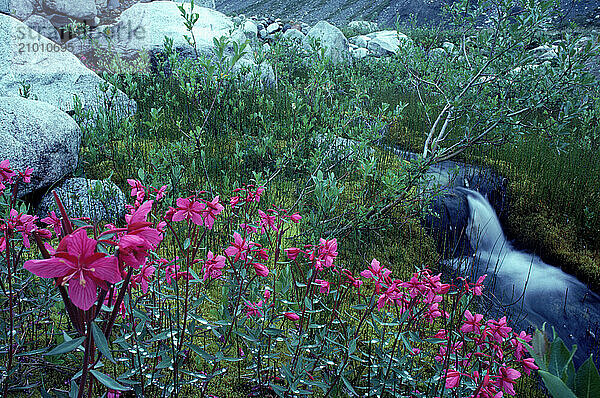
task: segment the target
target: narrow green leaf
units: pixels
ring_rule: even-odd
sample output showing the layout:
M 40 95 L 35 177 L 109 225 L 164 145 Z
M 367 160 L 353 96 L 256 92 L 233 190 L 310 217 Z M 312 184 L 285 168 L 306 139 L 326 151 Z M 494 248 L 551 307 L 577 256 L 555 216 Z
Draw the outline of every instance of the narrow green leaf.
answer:
M 86 337 L 81 337 L 79 338 L 67 341 L 64 342 L 45 354 L 43 355 L 58 355 L 66 353 L 72 351 L 78 347 L 84 342 L 85 338 Z
M 94 340 L 99 350 L 107 359 L 113 363 L 116 363 L 113 357 L 107 341 L 104 334 L 94 321 L 91 325 Z
M 109 376 L 98 371 L 93 369 L 89 371 L 98 381 L 108 388 L 118 391 L 122 391 L 129 390 L 129 387 L 123 385 L 118 382 Z
M 343 376 L 341 378 L 343 382 L 346 387 L 350 392 L 352 395 L 353 396 L 358 396 L 357 392 L 355 391 L 353 387 L 347 379 Z

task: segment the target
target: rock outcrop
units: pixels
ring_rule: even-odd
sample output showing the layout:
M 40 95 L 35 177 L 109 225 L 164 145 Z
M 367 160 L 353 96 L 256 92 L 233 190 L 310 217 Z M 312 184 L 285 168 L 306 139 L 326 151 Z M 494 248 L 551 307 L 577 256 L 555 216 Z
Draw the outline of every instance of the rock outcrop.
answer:
M 125 211 L 126 198 L 123 192 L 113 183 L 109 181 L 90 180 L 83 178 L 70 178 L 55 187 L 51 187 L 57 194 L 70 217 L 77 218 L 82 217 L 97 222 L 103 221 L 108 222 L 114 222 L 123 218 Z M 49 192 L 44 195 L 37 208 L 37 213 L 40 217 L 44 217 L 54 210 L 57 215 L 59 211 L 52 193 Z
M 338 28 L 326 21 L 321 21 L 314 25 L 303 40 L 303 44 L 305 48 L 310 49 L 315 42 L 319 44 L 319 46 L 325 50 L 325 56 L 331 59 L 335 63 L 339 63 L 349 61 L 351 58 L 348 41 L 339 28 Z
M 29 86 L 29 94 L 30 98 L 49 103 L 67 112 L 73 111 L 75 107 L 74 96 L 78 98 L 83 109 L 95 111 L 107 101 L 111 102 L 120 115 L 129 115 L 135 111 L 136 105 L 126 95 L 119 91 L 109 98 L 99 88 L 101 83 L 106 84 L 102 79 L 83 65 L 79 59 L 52 41 L 40 35 L 23 23 L 7 15 L 0 14 L 0 96 L 19 96 L 24 83 Z
M 44 102 L 15 97 L 0 97 L 0 159 L 9 159 L 11 165 L 14 169 L 23 171 L 27 168 L 33 168 L 31 183 L 22 185 L 19 190 L 20 196 L 27 194 L 52 185 L 59 181 L 65 176 L 73 172 L 77 167 L 81 133 L 78 125 L 71 117 L 56 107 Z

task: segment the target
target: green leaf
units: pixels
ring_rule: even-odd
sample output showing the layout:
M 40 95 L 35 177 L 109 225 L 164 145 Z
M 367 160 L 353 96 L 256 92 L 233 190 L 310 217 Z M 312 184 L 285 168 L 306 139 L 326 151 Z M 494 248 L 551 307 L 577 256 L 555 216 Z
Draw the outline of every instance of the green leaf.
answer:
M 109 360 L 113 363 L 116 363 L 113 357 L 107 341 L 104 334 L 94 321 L 91 325 L 94 340 L 100 352 Z
M 89 371 L 98 381 L 108 388 L 118 391 L 122 391 L 129 390 L 129 387 L 123 385 L 118 382 L 109 376 L 93 369 Z
M 44 355 L 58 355 L 66 353 L 72 351 L 78 347 L 84 342 L 85 338 L 86 337 L 81 337 L 79 338 L 67 341 L 64 342 L 53 349 Z
M 576 345 L 571 353 L 561 338 L 556 338 L 551 345 L 549 358 L 548 371 L 554 375 L 559 377 L 564 380 L 563 377 L 564 376 L 569 364 L 572 360 L 574 354 L 576 350 Z
M 347 379 L 343 376 L 341 378 L 343 382 L 346 387 L 350 392 L 352 395 L 353 396 L 358 396 L 357 392 L 355 391 L 353 387 Z
M 554 375 L 542 370 L 538 371 L 543 380 L 544 384 L 550 393 L 554 398 L 577 398 L 573 392 L 569 389 L 561 379 Z
M 591 356 L 581 365 L 576 374 L 575 383 L 576 393 L 578 398 L 591 398 L 600 397 L 600 376 Z

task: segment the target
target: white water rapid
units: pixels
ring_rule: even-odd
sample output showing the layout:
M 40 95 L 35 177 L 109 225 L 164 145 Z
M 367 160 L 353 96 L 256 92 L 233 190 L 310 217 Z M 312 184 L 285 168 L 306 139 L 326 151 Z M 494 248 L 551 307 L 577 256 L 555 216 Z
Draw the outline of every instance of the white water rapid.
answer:
M 467 234 L 476 254 L 468 259 L 455 260 L 462 272 L 467 274 L 472 279 L 484 274 L 488 274 L 485 284 L 488 292 L 494 295 L 494 301 L 511 313 L 511 320 L 521 326 L 533 325 L 540 328 L 545 321 L 549 326 L 553 326 L 569 348 L 573 343 L 578 345 L 576 358 L 578 362 L 586 359 L 591 352 L 598 352 L 600 345 L 597 337 L 600 321 L 600 297 L 575 277 L 564 272 L 559 268 L 544 263 L 538 256 L 515 249 L 505 236 L 498 218 L 490 203 L 478 192 L 466 190 L 470 213 Z

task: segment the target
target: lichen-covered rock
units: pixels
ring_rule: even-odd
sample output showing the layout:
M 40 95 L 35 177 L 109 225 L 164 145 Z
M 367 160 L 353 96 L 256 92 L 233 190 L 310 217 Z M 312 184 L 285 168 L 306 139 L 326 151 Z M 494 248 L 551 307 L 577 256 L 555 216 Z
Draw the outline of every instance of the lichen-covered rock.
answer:
M 31 16 L 34 10 L 34 5 L 33 0 L 8 0 L 7 9 L 6 11 L 11 15 L 18 19 L 23 21 Z
M 50 21 L 43 17 L 39 15 L 32 15 L 24 21 L 27 26 L 41 35 L 57 43 L 61 41 L 60 35 Z
M 305 36 L 300 30 L 294 28 L 290 28 L 283 33 L 282 38 L 284 39 L 293 41 L 297 43 L 301 43 L 304 40 Z
M 320 45 L 325 51 L 325 56 L 331 59 L 335 63 L 340 63 L 348 61 L 351 59 L 348 40 L 338 28 L 326 21 L 320 21 L 309 31 L 302 44 L 308 49 L 310 49 L 313 42 L 318 41 Z
M 20 96 L 19 91 L 22 87 L 22 81 L 30 86 L 31 97 L 53 105 L 66 112 L 74 111 L 75 105 L 74 99 L 76 95 L 83 109 L 94 111 L 109 100 L 113 105 L 113 109 L 117 110 L 120 115 L 129 115 L 135 112 L 136 104 L 123 93 L 117 90 L 114 96 L 109 99 L 98 87 L 106 82 L 90 70 L 75 56 L 62 47 L 36 32 L 23 23 L 8 15 L 0 14 L 0 96 Z
M 83 217 L 98 222 L 114 222 L 123 218 L 125 211 L 126 198 L 123 192 L 115 184 L 110 181 L 90 180 L 83 178 L 72 178 L 66 180 L 57 187 L 52 188 L 57 194 L 70 217 Z M 58 215 L 58 208 L 52 193 L 48 192 L 43 197 L 37 208 L 37 213 L 40 217 L 44 217 L 54 210 Z
M 367 47 L 373 55 L 380 57 L 396 54 L 401 46 L 407 45 L 411 43 L 411 41 L 405 34 L 392 30 L 386 30 L 371 33 L 367 35 L 370 39 Z
M 79 0 L 75 1 L 71 0 L 43 0 L 42 3 L 43 9 L 46 14 L 59 14 L 80 21 L 91 21 L 95 19 L 97 15 L 97 8 L 95 0 Z
M 0 160 L 9 159 L 12 167 L 17 170 L 33 169 L 32 182 L 19 188 L 20 196 L 27 194 L 52 185 L 74 171 L 77 166 L 81 132 L 78 125 L 70 116 L 48 103 L 16 97 L 0 97 Z

